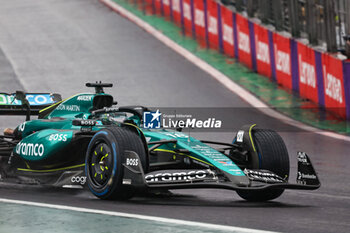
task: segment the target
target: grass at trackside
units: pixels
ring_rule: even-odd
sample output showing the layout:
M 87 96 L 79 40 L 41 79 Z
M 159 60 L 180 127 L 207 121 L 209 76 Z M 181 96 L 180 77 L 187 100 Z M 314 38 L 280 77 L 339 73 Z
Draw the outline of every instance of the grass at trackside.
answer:
M 144 14 L 142 10 L 137 6 L 133 4 L 135 0 L 112 0 L 114 1 L 158 30 L 175 42 L 194 54 L 230 78 L 235 82 L 248 90 L 273 108 L 292 118 L 317 128 L 333 131 L 344 134 L 350 134 L 350 126 L 347 121 L 340 120 L 333 116 L 325 113 L 319 110 L 316 105 L 307 100 L 302 99 L 298 96 L 290 91 L 282 88 L 268 78 L 260 75 L 254 72 L 237 62 L 234 58 L 230 58 L 216 51 L 203 48 L 193 39 L 182 35 L 181 28 L 177 26 L 173 23 L 159 16 L 148 14 Z

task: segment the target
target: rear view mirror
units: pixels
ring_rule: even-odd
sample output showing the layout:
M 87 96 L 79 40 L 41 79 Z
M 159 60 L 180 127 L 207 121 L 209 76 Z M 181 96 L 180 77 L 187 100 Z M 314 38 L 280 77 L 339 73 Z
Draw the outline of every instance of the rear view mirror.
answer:
M 53 93 L 55 94 L 50 94 L 50 96 L 53 102 L 56 103 L 62 101 L 62 98 L 60 94 Z

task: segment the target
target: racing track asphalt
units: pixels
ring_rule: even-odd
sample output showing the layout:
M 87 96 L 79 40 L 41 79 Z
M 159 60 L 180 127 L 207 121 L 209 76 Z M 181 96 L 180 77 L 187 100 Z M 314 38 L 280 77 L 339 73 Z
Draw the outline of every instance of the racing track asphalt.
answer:
M 14 0 L 1 2 L 0 8 L 0 68 L 7 71 L 0 74 L 0 90 L 10 91 L 23 88 L 29 92 L 57 92 L 66 97 L 76 93 L 86 91 L 84 83 L 88 81 L 102 80 L 106 82 L 113 82 L 116 86 L 106 92 L 112 93 L 121 105 L 140 104 L 147 106 L 178 107 L 249 107 L 246 103 L 207 74 L 190 63 L 129 21 L 119 16 L 96 0 L 35 0 L 29 1 Z M 286 191 L 283 196 L 275 201 L 266 203 L 248 203 L 243 201 L 233 192 L 222 190 L 188 190 L 174 191 L 175 196 L 158 198 L 150 197 L 138 197 L 126 202 L 108 202 L 98 200 L 87 191 L 76 191 L 14 185 L 0 185 L 0 197 L 14 199 L 67 205 L 157 216 L 267 230 L 290 232 L 345 232 L 350 230 L 350 187 L 349 182 L 350 172 L 349 149 L 350 143 L 298 130 L 265 116 L 255 109 L 247 109 L 242 115 L 238 113 L 233 121 L 237 129 L 243 124 L 253 122 L 263 127 L 277 129 L 284 128 L 282 135 L 290 152 L 291 168 L 291 180 L 295 180 L 296 164 L 295 154 L 300 149 L 309 154 L 322 182 L 322 188 L 316 191 Z M 233 133 L 197 133 L 196 137 L 230 142 L 233 137 Z M 1 116 L 0 128 L 17 125 L 19 118 Z

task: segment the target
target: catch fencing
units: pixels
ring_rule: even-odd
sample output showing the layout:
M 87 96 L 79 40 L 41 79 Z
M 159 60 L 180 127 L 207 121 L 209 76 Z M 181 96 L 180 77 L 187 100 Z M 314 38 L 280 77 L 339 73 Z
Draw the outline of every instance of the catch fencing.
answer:
M 220 0 L 225 5 L 234 7 L 237 12 L 242 13 L 247 13 L 250 18 L 259 18 L 264 24 L 273 25 L 277 31 L 285 31 L 290 33 L 292 37 L 306 39 L 308 43 L 314 46 L 318 46 L 330 52 L 336 52 L 345 48 L 345 42 L 343 37 L 350 34 L 350 0 L 261 0 Z

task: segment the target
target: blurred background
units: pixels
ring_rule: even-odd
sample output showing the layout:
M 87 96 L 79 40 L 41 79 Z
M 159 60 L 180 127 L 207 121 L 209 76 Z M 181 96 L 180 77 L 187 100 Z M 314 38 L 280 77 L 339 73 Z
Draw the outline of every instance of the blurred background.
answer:
M 324 51 L 327 51 L 332 53 L 340 51 L 345 52 L 346 42 L 344 37 L 350 34 L 350 0 L 278 0 L 220 0 L 224 4 L 234 7 L 236 11 L 258 19 L 263 23 L 273 26 L 278 31 L 284 31 L 289 33 L 293 38 L 301 38 L 311 45 L 318 47 Z

